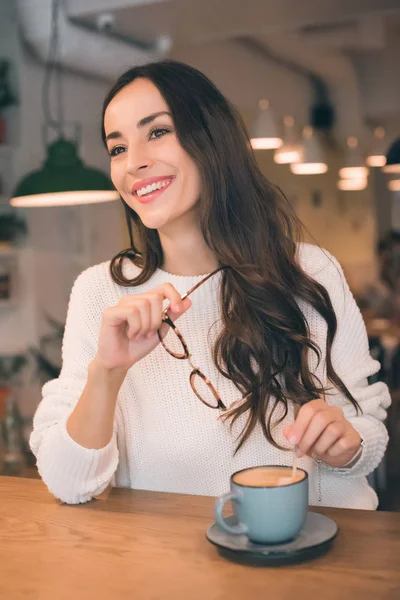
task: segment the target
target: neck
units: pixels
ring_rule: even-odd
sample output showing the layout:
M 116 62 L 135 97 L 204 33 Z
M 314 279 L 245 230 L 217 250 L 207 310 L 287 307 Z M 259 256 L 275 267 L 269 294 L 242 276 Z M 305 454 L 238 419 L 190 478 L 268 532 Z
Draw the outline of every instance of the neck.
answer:
M 175 232 L 172 227 L 167 231 L 159 231 L 160 241 L 162 246 L 164 258 L 163 269 L 172 274 L 186 276 L 190 276 L 207 274 L 218 268 L 219 264 L 213 253 L 206 244 L 200 229 L 193 227 L 182 227 L 181 223 Z

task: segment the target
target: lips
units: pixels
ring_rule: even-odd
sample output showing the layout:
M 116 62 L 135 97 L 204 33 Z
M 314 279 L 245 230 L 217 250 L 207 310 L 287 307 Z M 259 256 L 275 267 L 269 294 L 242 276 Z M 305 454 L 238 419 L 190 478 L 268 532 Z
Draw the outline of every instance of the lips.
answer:
M 168 182 L 166 181 L 172 182 L 175 178 L 175 176 L 160 176 L 156 177 L 148 178 L 146 179 L 137 181 L 132 187 L 132 195 L 133 193 L 136 197 L 137 195 L 137 191 L 140 189 L 159 182 L 164 181 Z
M 134 187 L 138 190 L 142 189 L 145 187 L 152 184 L 160 182 L 164 182 L 164 186 L 158 189 L 151 190 L 151 191 L 142 195 L 138 195 L 137 191 L 133 191 L 133 195 L 136 201 L 143 205 L 147 205 L 151 203 L 161 196 L 172 184 L 175 179 L 175 176 L 169 177 L 160 177 L 143 180 L 138 184 L 137 182 Z

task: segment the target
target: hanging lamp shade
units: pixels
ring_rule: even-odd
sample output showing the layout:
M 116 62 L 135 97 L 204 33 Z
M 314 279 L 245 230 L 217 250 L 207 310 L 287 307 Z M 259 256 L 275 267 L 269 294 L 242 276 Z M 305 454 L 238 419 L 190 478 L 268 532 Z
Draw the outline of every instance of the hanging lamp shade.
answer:
M 274 161 L 279 164 L 289 164 L 300 160 L 300 156 L 298 140 L 296 134 L 294 117 L 290 116 L 285 116 L 284 121 L 284 126 L 283 145 L 274 151 Z
M 339 177 L 346 179 L 366 179 L 368 175 L 368 167 L 366 167 L 359 145 L 358 140 L 355 136 L 350 136 L 347 140 L 347 145 L 345 162 L 345 166 L 339 170 Z
M 17 185 L 10 203 L 17 207 L 34 207 L 72 205 L 113 201 L 119 199 L 119 195 L 107 175 L 100 170 L 85 166 L 83 162 L 78 156 L 77 145 L 73 142 L 60 137 L 47 147 L 47 157 L 41 168 L 26 175 Z
M 366 164 L 370 167 L 381 167 L 385 166 L 386 162 L 385 149 L 385 129 L 382 127 L 377 127 L 374 131 L 373 143 L 369 153 L 366 159 Z
M 390 147 L 387 153 L 386 158 L 386 164 L 383 168 L 384 173 L 400 173 L 400 138 L 397 138 L 394 142 Z
M 340 189 L 346 191 L 357 191 L 366 189 L 368 184 L 368 177 L 361 177 L 359 178 L 347 178 L 339 179 L 337 186 Z
M 290 169 L 294 174 L 301 175 L 305 175 L 322 174 L 328 172 L 328 166 L 326 162 L 323 149 L 311 126 L 305 126 L 303 130 L 303 141 L 299 149 L 299 160 L 290 164 Z
M 252 148 L 256 150 L 261 149 L 275 149 L 282 146 L 283 142 L 279 133 L 275 117 L 267 99 L 263 99 L 259 101 L 259 112 L 252 129 L 250 139 Z

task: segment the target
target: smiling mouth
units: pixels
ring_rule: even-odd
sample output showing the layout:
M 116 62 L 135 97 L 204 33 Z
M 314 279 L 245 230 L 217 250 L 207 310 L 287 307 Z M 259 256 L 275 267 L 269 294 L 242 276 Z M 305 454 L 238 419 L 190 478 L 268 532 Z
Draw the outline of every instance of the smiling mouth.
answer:
M 133 191 L 133 195 L 139 198 L 144 200 L 152 196 L 156 193 L 163 191 L 176 179 L 172 177 L 167 179 L 156 182 Z

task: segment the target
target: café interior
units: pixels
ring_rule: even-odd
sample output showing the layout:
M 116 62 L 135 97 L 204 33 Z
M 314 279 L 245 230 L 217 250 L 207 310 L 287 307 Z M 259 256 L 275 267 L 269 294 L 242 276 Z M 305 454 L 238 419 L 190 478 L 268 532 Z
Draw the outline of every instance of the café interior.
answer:
M 391 403 L 385 421 L 390 441 L 381 463 L 367 478 L 379 498 L 378 514 L 400 513 L 400 2 L 396 0 L 303 0 L 85 0 L 0 0 L 0 486 L 13 498 L 11 480 L 19 486 L 14 499 L 15 506 L 37 486 L 49 512 L 53 498 L 42 484 L 29 443 L 33 416 L 40 402 L 43 384 L 58 377 L 62 364 L 62 343 L 70 293 L 76 277 L 87 268 L 110 259 L 130 244 L 121 200 L 109 178 L 109 158 L 101 142 L 100 125 L 102 100 L 118 75 L 131 66 L 169 58 L 187 63 L 206 74 L 239 111 L 247 130 L 260 171 L 282 190 L 305 227 L 305 241 L 326 248 L 339 262 L 364 320 L 371 354 L 382 366 L 369 383 L 383 381 L 390 389 Z M 24 597 L 49 598 L 54 579 L 47 586 L 35 575 L 31 588 L 43 594 L 28 596 L 28 587 L 11 587 L 12 567 L 3 577 L 10 600 Z M 228 598 L 221 570 L 210 575 L 208 598 Z M 373 597 L 363 588 L 365 598 L 400 598 L 400 583 L 393 571 L 385 595 L 379 595 L 377 582 Z M 156 499 L 140 498 L 138 513 L 155 510 L 154 528 L 162 527 Z M 180 597 L 179 586 L 166 579 L 165 593 L 152 591 L 148 598 Z M 188 599 L 200 597 L 192 564 L 192 581 L 182 585 Z M 229 597 L 245 597 L 245 571 L 239 573 L 236 592 Z M 346 585 L 342 582 L 341 599 L 357 589 L 351 575 Z M 300 597 L 315 589 L 300 573 Z M 70 154 L 84 162 L 79 174 L 69 162 Z M 83 582 L 76 598 L 92 598 Z M 393 526 L 399 544 L 400 522 L 394 515 Z M 107 518 L 107 498 L 96 512 Z M 18 551 L 10 527 L 7 544 Z M 151 527 L 142 544 L 153 544 Z M 178 501 L 170 516 L 186 509 Z M 114 515 L 129 509 L 122 501 Z M 105 553 L 107 531 L 99 525 L 102 533 Z M 261 593 L 261 573 L 257 572 L 257 590 Z M 32 520 L 40 517 L 32 504 Z M 33 534 L 26 524 L 26 540 Z M 276 590 L 275 598 L 289 597 Z M 324 597 L 337 598 L 329 589 Z M 72 533 L 75 516 L 68 521 Z M 231 585 L 236 576 L 230 566 Z M 190 537 L 190 518 L 185 526 Z M 156 550 L 153 559 L 162 560 Z

